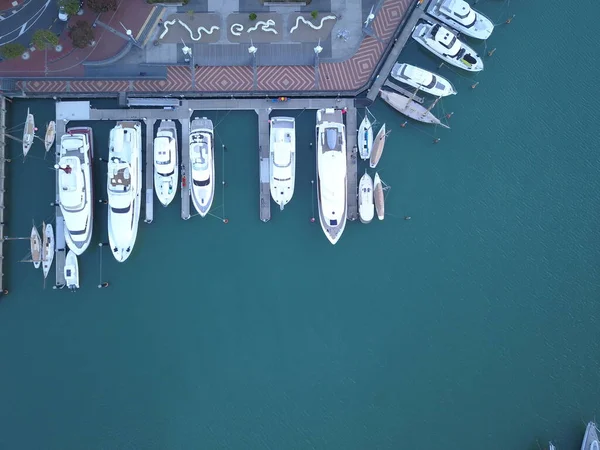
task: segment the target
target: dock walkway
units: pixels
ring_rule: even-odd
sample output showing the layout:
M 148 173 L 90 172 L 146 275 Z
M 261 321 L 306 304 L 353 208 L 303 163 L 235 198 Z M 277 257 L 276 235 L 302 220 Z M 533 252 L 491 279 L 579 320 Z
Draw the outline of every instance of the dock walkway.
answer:
M 355 107 L 348 107 L 346 113 L 346 131 L 347 137 L 346 141 L 347 151 L 347 216 L 349 220 L 353 221 L 357 219 L 358 215 L 357 166 L 357 152 L 357 111 Z
M 154 168 L 153 170 L 154 156 L 154 152 L 153 148 L 154 140 L 154 126 L 156 119 L 151 118 L 147 118 L 145 122 L 146 124 L 146 169 L 145 184 L 146 182 L 145 191 L 146 195 L 145 208 L 145 223 L 152 223 L 153 219 L 153 182 Z
M 266 222 L 270 220 L 271 216 L 270 208 L 271 204 L 270 187 L 270 153 L 269 122 L 269 115 L 270 111 L 267 109 L 260 109 L 256 111 L 258 115 L 259 147 L 259 179 L 260 187 L 259 191 L 260 207 L 260 220 Z
M 6 170 L 6 162 L 5 158 L 6 152 L 6 138 L 5 134 L 6 124 L 6 101 L 5 97 L 0 95 L 0 292 L 4 291 L 4 286 L 3 282 L 4 276 L 3 271 L 4 263 L 3 265 L 4 253 L 3 254 L 5 230 L 4 229 L 5 217 L 4 210 L 5 206 L 4 201 Z
M 182 141 L 181 146 L 182 150 L 181 173 L 181 216 L 183 220 L 188 220 L 190 217 L 190 191 L 189 186 L 192 181 L 190 173 L 189 137 L 190 131 L 190 118 L 188 117 L 185 119 L 179 119 L 182 129 Z
M 64 238 L 59 239 L 58 237 L 60 233 L 64 233 L 64 220 L 59 203 L 59 170 L 56 170 L 55 179 L 56 186 L 55 209 L 56 220 L 55 233 L 55 255 L 54 259 L 55 273 L 55 288 L 63 287 L 66 283 L 64 275 L 64 270 L 66 255 L 66 245 L 57 245 L 61 242 L 64 243 Z M 55 137 L 55 146 L 56 164 L 59 164 L 60 160 L 61 140 L 62 136 L 66 134 L 66 126 L 68 122 L 64 120 L 56 120 Z

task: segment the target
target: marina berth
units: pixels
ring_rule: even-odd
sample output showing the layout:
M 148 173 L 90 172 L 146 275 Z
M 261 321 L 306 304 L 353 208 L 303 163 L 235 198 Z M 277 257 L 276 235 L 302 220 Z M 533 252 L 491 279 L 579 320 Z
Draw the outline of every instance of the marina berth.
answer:
M 173 200 L 176 193 L 179 174 L 177 131 L 173 120 L 163 120 L 160 123 L 154 143 L 154 185 L 157 197 L 163 206 L 168 206 Z
M 458 39 L 454 32 L 443 26 L 438 24 L 434 25 L 426 22 L 420 22 L 413 31 L 412 37 L 425 48 L 453 66 L 472 72 L 477 72 L 483 70 L 484 66 L 482 58 L 469 46 Z
M 316 155 L 317 177 L 317 197 L 320 222 L 325 235 L 332 244 L 337 244 L 345 228 L 347 217 L 347 177 L 345 128 L 341 111 L 333 108 L 317 110 L 316 138 L 317 148 Z
M 130 256 L 137 237 L 141 203 L 141 126 L 139 122 L 130 122 L 124 121 L 119 123 L 110 131 L 109 142 L 109 152 L 107 186 L 108 202 L 108 226 L 109 242 L 113 256 L 119 262 L 123 262 Z
M 281 210 L 290 202 L 294 193 L 295 177 L 296 146 L 295 127 L 295 119 L 288 117 L 273 117 L 270 121 L 270 189 L 273 200 L 279 205 Z
M 193 205 L 200 216 L 205 217 L 208 213 L 210 209 L 214 198 L 215 182 L 214 149 L 214 131 L 212 121 L 206 118 L 195 118 L 191 123 L 190 129 L 189 148 L 189 155 L 191 167 L 191 196 Z
M 433 0 L 429 5 L 426 13 L 450 26 L 465 35 L 475 38 L 484 40 L 490 37 L 494 29 L 494 24 L 490 19 L 481 13 L 475 10 L 464 0 Z
M 456 94 L 457 93 L 453 85 L 447 79 L 420 68 L 404 63 L 397 63 L 392 67 L 391 76 L 400 82 L 437 97 L 443 97 Z
M 87 127 L 69 128 L 61 138 L 58 164 L 54 167 L 58 170 L 58 194 L 59 204 L 64 220 L 64 233 L 65 241 L 70 249 L 77 255 L 81 255 L 88 247 L 91 241 L 93 225 L 93 194 L 92 166 L 93 150 L 93 133 L 91 128 Z

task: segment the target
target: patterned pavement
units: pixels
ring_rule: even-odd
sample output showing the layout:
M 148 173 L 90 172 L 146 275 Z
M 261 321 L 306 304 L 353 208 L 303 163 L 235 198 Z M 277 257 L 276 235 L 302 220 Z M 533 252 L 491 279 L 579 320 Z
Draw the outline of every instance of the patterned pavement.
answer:
M 261 66 L 256 68 L 257 90 L 283 93 L 297 91 L 325 90 L 334 92 L 355 90 L 365 85 L 381 57 L 386 46 L 399 25 L 413 0 L 385 0 L 372 24 L 375 34 L 380 38 L 365 37 L 354 56 L 341 62 L 319 64 L 319 77 L 320 83 L 317 88 L 315 77 L 315 70 L 313 66 Z M 167 79 L 156 80 L 115 81 L 111 80 L 51 81 L 42 80 L 16 83 L 19 88 L 32 93 L 89 92 L 188 92 L 192 91 L 215 92 L 245 92 L 253 90 L 253 68 L 246 66 L 199 67 L 195 71 L 195 89 L 192 83 L 190 67 L 186 66 L 168 66 Z

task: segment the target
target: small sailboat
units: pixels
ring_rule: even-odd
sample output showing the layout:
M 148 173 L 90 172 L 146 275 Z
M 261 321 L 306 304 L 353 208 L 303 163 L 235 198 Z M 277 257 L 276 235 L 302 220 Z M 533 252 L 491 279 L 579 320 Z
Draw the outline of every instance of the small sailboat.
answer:
M 76 255 L 73 251 L 69 251 L 66 257 L 64 269 L 64 276 L 66 283 L 67 289 L 75 290 L 79 288 L 79 273 L 78 260 Z
M 384 123 L 378 133 L 374 140 L 374 141 L 370 157 L 370 167 L 375 168 L 381 158 L 383 151 L 387 135 L 386 130 L 386 124 Z
M 377 172 L 374 177 L 374 201 L 378 219 L 383 221 L 385 210 L 385 201 L 383 189 L 383 184 Z
M 422 122 L 441 126 L 445 128 L 450 128 L 441 122 L 431 111 L 441 97 L 438 97 L 428 109 L 409 98 L 397 93 L 385 90 L 380 90 L 381 98 L 400 113 L 414 120 Z
M 456 94 L 457 93 L 450 81 L 438 75 L 415 66 L 404 63 L 397 63 L 392 67 L 391 76 L 400 82 L 437 97 L 442 97 Z
M 45 278 L 47 277 L 54 258 L 54 243 L 55 245 L 53 228 L 51 224 L 43 224 L 43 249 L 42 266 L 44 277 Z
M 581 450 L 600 450 L 600 445 L 597 432 L 597 425 L 593 422 L 589 422 L 587 426 L 583 441 L 582 443 Z
M 48 152 L 54 143 L 55 142 L 56 130 L 56 126 L 55 121 L 51 121 L 48 125 L 46 131 L 44 143 L 46 152 Z
M 40 267 L 41 261 L 42 260 L 41 256 L 41 252 L 42 244 L 40 236 L 36 226 L 33 224 L 30 238 L 31 258 L 33 264 L 36 269 Z
M 358 195 L 359 205 L 359 218 L 362 223 L 370 223 L 374 216 L 374 196 L 373 192 L 374 186 L 372 178 L 366 172 L 361 178 L 359 182 L 359 191 Z
M 370 158 L 373 144 L 373 133 L 372 124 L 368 117 L 368 113 L 366 113 L 364 117 L 359 126 L 358 133 L 358 144 L 359 154 L 362 160 L 366 160 Z
M 556 450 L 556 448 L 552 442 L 549 442 L 549 445 L 548 450 Z
M 27 113 L 27 117 L 24 128 L 23 140 L 22 145 L 23 143 L 23 153 L 25 157 L 28 153 L 34 140 L 35 131 L 35 127 L 34 116 L 30 113 L 28 107 Z

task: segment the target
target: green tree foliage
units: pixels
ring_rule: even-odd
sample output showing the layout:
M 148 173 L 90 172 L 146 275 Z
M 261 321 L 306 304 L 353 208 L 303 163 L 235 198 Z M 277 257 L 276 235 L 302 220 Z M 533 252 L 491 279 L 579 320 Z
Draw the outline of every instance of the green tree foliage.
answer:
M 10 59 L 16 58 L 20 56 L 27 51 L 26 47 L 21 44 L 17 43 L 9 43 L 0 47 L 0 54 L 3 58 Z
M 111 11 L 116 11 L 117 7 L 117 0 L 87 0 L 87 5 L 93 12 L 97 13 L 101 13 Z
M 249 16 L 249 20 L 253 21 L 256 20 L 257 16 L 257 14 L 255 13 L 250 13 Z
M 55 46 L 59 43 L 59 38 L 51 31 L 47 29 L 41 29 L 35 31 L 32 37 L 32 42 L 36 48 L 40 50 L 44 50 Z
M 81 48 L 86 48 L 94 40 L 94 36 L 93 29 L 88 22 L 83 20 L 79 20 L 76 24 L 71 30 L 70 34 L 74 47 Z
M 315 10 L 311 12 L 311 15 L 313 19 L 316 19 L 319 13 L 317 13 L 319 12 Z
M 78 12 L 80 8 L 80 4 L 79 0 L 59 0 L 58 5 L 63 8 L 66 14 L 71 15 L 76 15 Z

